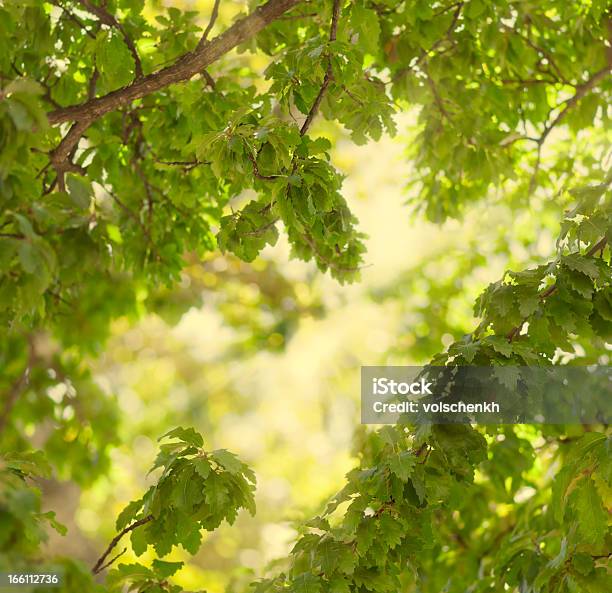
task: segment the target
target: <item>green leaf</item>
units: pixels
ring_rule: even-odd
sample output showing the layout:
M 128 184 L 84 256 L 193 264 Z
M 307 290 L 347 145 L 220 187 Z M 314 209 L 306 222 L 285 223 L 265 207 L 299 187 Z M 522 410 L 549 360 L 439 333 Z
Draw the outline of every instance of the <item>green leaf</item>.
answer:
M 113 29 L 109 31 L 101 30 L 96 39 L 96 52 L 95 54 L 96 64 L 103 80 L 109 89 L 115 89 L 129 83 L 133 77 L 134 67 L 134 60 L 132 55 L 121 36 Z
M 594 289 L 593 282 L 590 277 L 580 272 L 570 271 L 565 273 L 565 275 L 571 287 L 581 296 L 587 299 L 591 299 Z
M 225 468 L 230 473 L 236 475 L 242 472 L 243 463 L 232 453 L 224 449 L 219 449 L 211 453 L 211 457 L 219 464 Z
M 576 571 L 585 576 L 589 574 L 593 571 L 595 565 L 592 557 L 587 554 L 581 553 L 576 553 L 572 558 L 572 565 Z
M 161 440 L 165 438 L 176 438 L 183 442 L 200 448 L 203 444 L 203 438 L 194 428 L 188 428 L 178 427 L 169 431 L 160 437 L 158 440 Z
M 68 530 L 66 526 L 56 520 L 56 513 L 52 511 L 49 511 L 40 515 L 45 518 L 53 528 L 56 531 L 61 535 L 64 536 L 66 535 Z
M 479 350 L 480 346 L 478 342 L 470 342 L 466 343 L 457 343 L 456 348 L 457 352 L 464 358 L 467 364 L 471 364 Z
M 329 593 L 350 593 L 350 582 L 345 577 L 337 575 L 332 578 L 329 583 Z
M 489 336 L 485 338 L 485 342 L 491 345 L 495 351 L 501 354 L 506 357 L 510 357 L 513 351 L 511 343 L 506 339 L 502 337 L 498 336 Z
M 143 503 L 142 499 L 138 500 L 132 501 L 124 508 L 118 516 L 116 520 L 116 528 L 119 532 L 121 530 L 134 520 L 142 507 Z
M 594 481 L 590 478 L 581 480 L 572 495 L 573 503 L 572 505 L 575 509 L 577 514 L 578 530 L 582 537 L 585 541 L 595 545 L 602 545 L 606 533 L 608 516 L 597 490 Z
M 599 280 L 599 270 L 594 259 L 594 258 L 589 257 L 578 254 L 572 254 L 563 258 L 563 264 L 570 269 L 581 273 L 589 277 L 594 280 Z
M 91 184 L 79 176 L 73 175 L 68 175 L 66 179 L 66 184 L 68 189 L 68 193 L 73 202 L 78 208 L 85 209 L 89 207 L 91 199 L 93 195 Z
M 519 312 L 522 317 L 527 317 L 533 314 L 538 308 L 540 304 L 540 297 L 533 295 L 535 296 L 529 296 L 519 299 Z
M 497 380 L 510 391 L 514 391 L 516 389 L 517 383 L 521 376 L 520 368 L 513 366 L 500 366 L 495 368 L 494 373 Z
M 136 556 L 140 556 L 146 552 L 148 545 L 148 539 L 146 530 L 146 526 L 140 526 L 131 531 L 130 538 L 131 543 L 133 552 Z
M 202 478 L 206 479 L 211 472 L 211 468 L 210 464 L 207 459 L 201 457 L 194 460 L 193 464 L 196 471 Z
M 0 458 L 0 464 L 3 460 L 7 467 L 16 469 L 33 477 L 39 477 L 49 479 L 52 474 L 52 468 L 44 452 L 39 450 L 27 451 L 17 453 L 8 453 Z
M 409 479 L 416 464 L 416 457 L 411 451 L 404 451 L 396 453 L 390 455 L 388 462 L 390 470 L 401 480 L 405 482 Z
M 366 52 L 372 54 L 376 54 L 378 50 L 379 39 L 381 31 L 377 13 L 373 10 L 362 6 L 358 4 L 354 4 L 352 9 L 350 22 L 351 26 L 358 38 L 359 45 Z
M 321 580 L 316 576 L 309 573 L 303 573 L 294 578 L 292 583 L 291 590 L 292 593 L 320 593 L 321 589 Z
M 157 559 L 153 559 L 152 566 L 154 571 L 159 579 L 165 579 L 173 575 L 184 566 L 184 562 L 170 562 L 164 561 Z

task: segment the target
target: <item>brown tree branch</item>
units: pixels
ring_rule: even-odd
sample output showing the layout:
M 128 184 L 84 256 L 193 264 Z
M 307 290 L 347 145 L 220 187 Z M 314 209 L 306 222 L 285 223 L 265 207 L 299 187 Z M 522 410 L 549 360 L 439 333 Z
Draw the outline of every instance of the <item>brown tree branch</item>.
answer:
M 203 72 L 205 68 L 241 43 L 251 38 L 273 21 L 304 0 L 271 0 L 256 9 L 252 13 L 236 22 L 219 36 L 177 59 L 173 64 L 146 76 L 137 79 L 131 84 L 111 92 L 101 97 L 89 99 L 83 103 L 55 110 L 47 114 L 49 122 L 53 125 L 71 121 L 75 122 L 68 133 L 51 153 L 51 160 L 58 173 L 57 179 L 59 188 L 63 190 L 63 173 L 74 166 L 69 159 L 83 134 L 92 123 L 106 114 L 129 104 L 135 100 L 146 96 L 173 84 L 188 80 L 194 76 Z M 81 0 L 90 4 L 89 0 Z
M 330 58 L 327 59 L 327 67 L 323 82 L 318 94 L 313 103 L 301 128 L 300 133 L 303 137 L 306 134 L 312 123 L 319 109 L 320 105 L 330 83 L 333 79 L 333 72 Z M 340 8 L 340 0 L 334 0 L 334 3 L 332 11 L 332 19 L 330 29 L 329 41 L 332 42 L 336 40 Z
M 88 30 L 86 25 L 82 22 L 70 11 L 65 7 L 57 0 L 48 0 L 50 4 L 54 5 L 62 10 L 64 15 L 70 20 L 77 25 L 78 28 L 91 38 L 95 40 L 95 35 L 92 31 Z
M 93 71 L 88 84 L 88 99 L 93 99 L 96 94 L 96 90 L 97 82 L 99 77 L 99 73 L 98 69 L 94 67 Z
M 270 0 L 250 14 L 236 22 L 224 32 L 199 49 L 179 57 L 173 64 L 146 76 L 125 87 L 113 91 L 105 95 L 80 104 L 52 111 L 48 115 L 49 122 L 53 125 L 69 121 L 85 121 L 89 124 L 108 113 L 173 84 L 188 80 L 240 44 L 254 36 L 277 18 L 304 0 Z
M 215 0 L 209 21 L 198 44 L 197 49 L 199 49 L 207 43 L 208 36 L 214 25 L 218 17 L 220 2 L 220 0 Z
M 83 134 L 89 126 L 89 123 L 85 121 L 76 121 L 62 139 L 58 145 L 49 155 L 51 164 L 57 173 L 56 182 L 60 191 L 65 191 L 65 184 L 64 177 L 66 172 L 74 172 L 84 174 L 84 169 L 72 162 L 72 157 L 78 146 L 78 143 Z
M 558 66 L 551 52 L 545 48 L 535 43 L 528 35 L 523 33 L 515 28 L 507 25 L 502 24 L 502 28 L 508 32 L 517 36 L 521 39 L 532 49 L 539 55 L 546 59 L 553 70 L 547 69 L 550 75 L 557 76 L 559 80 L 565 84 L 572 85 L 564 75 Z
M 105 566 L 104 563 L 105 560 L 123 536 L 132 531 L 136 528 L 153 520 L 153 515 L 148 515 L 145 517 L 138 520 L 126 527 L 113 538 L 102 555 L 91 569 L 92 574 L 96 575 L 106 566 L 116 560 L 117 556 Z
M 127 548 L 123 548 L 121 552 L 117 554 L 102 566 L 99 568 L 98 572 L 100 572 L 112 565 L 117 559 L 127 552 Z
M 589 79 L 585 82 L 576 86 L 576 91 L 574 95 L 564 103 L 564 107 L 550 123 L 546 125 L 540 139 L 540 143 L 543 143 L 554 127 L 560 123 L 571 109 L 594 87 L 602 80 L 609 75 L 612 69 L 612 64 L 607 64 L 606 66 L 598 71 Z
M 83 6 L 86 10 L 97 17 L 101 23 L 105 24 L 110 27 L 118 30 L 122 36 L 125 43 L 133 57 L 135 64 L 135 79 L 140 79 L 143 75 L 142 64 L 136 47 L 133 41 L 126 31 L 122 24 L 117 20 L 115 16 L 110 13 L 102 6 L 98 6 L 89 0 L 79 0 L 79 4 Z
M 529 193 L 532 193 L 537 182 L 537 177 L 540 169 L 542 148 L 547 138 L 552 131 L 566 116 L 571 109 L 575 107 L 582 98 L 602 80 L 606 78 L 612 70 L 612 62 L 608 62 L 606 66 L 593 74 L 593 76 L 583 83 L 575 86 L 576 90 L 573 96 L 550 111 L 558 110 L 563 104 L 563 108 L 559 112 L 554 119 L 545 125 L 542 133 L 537 139 L 537 150 L 536 161 L 532 175 L 529 188 Z
M 215 90 L 216 86 L 216 85 L 215 81 L 207 70 L 202 70 L 201 74 L 206 82 L 207 83 L 205 84 L 213 90 Z
M 50 160 L 52 165 L 56 168 L 62 168 L 63 164 L 65 164 L 68 158 L 73 152 L 77 145 L 82 135 L 89 126 L 88 122 L 84 121 L 76 121 L 70 128 L 69 130 L 58 145 L 50 154 Z

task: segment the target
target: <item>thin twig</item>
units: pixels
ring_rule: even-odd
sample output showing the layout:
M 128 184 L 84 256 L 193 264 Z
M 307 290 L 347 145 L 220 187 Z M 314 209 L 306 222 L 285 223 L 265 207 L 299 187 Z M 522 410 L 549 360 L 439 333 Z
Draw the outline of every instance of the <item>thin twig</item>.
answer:
M 246 232 L 242 233 L 242 236 L 251 237 L 257 237 L 262 235 L 269 229 L 275 226 L 279 221 L 278 217 L 263 226 Z
M 608 76 L 612 69 L 612 63 L 608 63 L 605 67 L 596 72 L 592 77 L 585 82 L 575 87 L 576 91 L 572 97 L 552 109 L 551 112 L 561 109 L 554 119 L 545 125 L 542 133 L 537 140 L 538 145 L 537 152 L 536 161 L 530 182 L 529 193 L 531 194 L 535 188 L 537 181 L 537 177 L 540 169 L 542 148 L 547 138 L 552 131 L 566 116 L 571 109 L 575 107 L 580 100 L 594 87 L 602 80 Z
M 201 73 L 207 84 L 212 90 L 215 90 L 216 86 L 215 80 L 213 78 L 207 70 L 203 70 Z
M 95 98 L 96 92 L 96 87 L 99 76 L 99 71 L 95 66 L 93 71 L 88 84 L 88 99 L 91 99 Z
M 220 2 L 220 0 L 215 0 L 209 21 L 198 44 L 197 49 L 201 48 L 207 41 L 208 36 L 212 29 L 218 17 Z
M 551 52 L 533 42 L 531 38 L 527 35 L 512 27 L 505 25 L 501 25 L 505 30 L 516 35 L 520 38 L 537 53 L 545 58 L 555 72 L 559 80 L 565 84 L 571 85 L 571 84 L 561 71 L 556 62 Z M 548 69 L 547 69 L 550 74 L 554 74 Z
M 319 109 L 321 103 L 329 85 L 333 79 L 333 71 L 330 57 L 327 58 L 327 67 L 323 82 L 318 93 L 300 130 L 300 134 L 303 136 L 307 133 Z M 332 11 L 332 19 L 330 29 L 329 41 L 332 42 L 336 40 L 338 23 L 340 10 L 340 0 L 334 0 L 334 3 Z
M 347 85 L 342 85 L 342 87 L 344 91 L 353 101 L 363 107 L 364 103 L 359 97 L 358 97 L 349 89 L 345 86 Z
M 104 570 L 110 566 L 119 558 L 124 554 L 127 552 L 127 548 L 124 548 L 121 552 L 116 555 L 110 560 L 102 566 L 99 568 L 98 572 L 100 572 Z
M 442 98 L 440 95 L 436 84 L 429 72 L 429 68 L 425 65 L 426 80 L 431 89 L 435 104 L 438 108 L 438 110 L 443 117 L 445 119 L 451 124 L 453 124 L 452 119 L 446 108 L 444 107 L 444 103 Z
M 167 161 L 154 158 L 155 162 L 167 166 L 172 166 L 181 167 L 188 171 L 189 171 L 200 165 L 210 165 L 210 161 L 200 161 L 196 159 L 189 161 Z
M 89 0 L 79 0 L 79 3 L 89 12 L 97 17 L 99 21 L 110 27 L 118 30 L 133 57 L 135 65 L 135 80 L 139 79 L 143 77 L 142 64 L 136 47 L 133 41 L 117 18 L 109 12 L 102 6 L 98 6 Z
M 86 25 L 75 15 L 65 7 L 57 0 L 48 0 L 50 4 L 54 5 L 62 10 L 64 15 L 75 24 L 87 35 L 94 40 L 96 38 L 95 34 L 91 31 L 88 30 Z
M 105 560 L 123 536 L 140 526 L 145 524 L 153 520 L 153 515 L 148 515 L 145 517 L 138 520 L 126 527 L 112 539 L 105 551 L 92 568 L 92 574 L 98 574 L 104 567 L 104 562 Z

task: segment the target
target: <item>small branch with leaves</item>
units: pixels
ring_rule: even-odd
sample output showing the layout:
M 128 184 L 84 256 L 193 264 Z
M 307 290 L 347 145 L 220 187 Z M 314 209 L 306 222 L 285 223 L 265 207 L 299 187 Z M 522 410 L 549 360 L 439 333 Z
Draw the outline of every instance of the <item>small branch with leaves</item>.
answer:
M 134 522 L 120 531 L 111 541 L 102 555 L 95 563 L 91 570 L 92 574 L 96 575 L 115 561 L 125 552 L 125 550 L 116 556 L 109 562 L 105 563 L 106 559 L 125 534 L 126 535 L 138 527 L 144 525 L 153 520 L 153 515 L 148 515 Z
M 327 59 L 327 66 L 322 85 L 312 105 L 300 130 L 301 136 L 305 135 L 308 131 L 319 109 L 321 103 L 329 85 L 334 77 L 330 56 Z M 332 42 L 336 40 L 340 10 L 340 0 L 334 0 L 332 11 L 332 18 L 330 28 L 329 41 Z
M 83 103 L 54 110 L 47 114 L 50 125 L 56 125 L 67 122 L 74 122 L 69 131 L 51 153 L 52 164 L 57 172 L 58 187 L 63 190 L 63 177 L 65 172 L 75 170 L 70 158 L 74 153 L 81 137 L 93 123 L 108 113 L 119 109 L 170 85 L 188 80 L 204 71 L 211 64 L 240 44 L 251 38 L 280 16 L 302 2 L 304 0 L 270 0 L 265 4 L 260 6 L 247 16 L 237 21 L 224 32 L 213 39 L 200 44 L 194 51 L 184 54 L 175 60 L 171 65 L 145 76 L 140 75 L 130 84 L 100 97 L 92 97 Z M 117 20 L 104 9 L 100 9 L 87 0 L 81 0 L 96 8 L 97 16 L 121 31 L 125 30 Z M 211 24 L 216 20 L 216 12 L 212 13 Z M 140 60 L 134 59 L 141 74 Z
M 607 244 L 607 238 L 603 237 L 593 245 L 591 247 L 585 254 L 587 257 L 591 257 L 598 253 L 603 251 Z M 525 317 L 517 326 L 513 327 L 511 331 L 505 336 L 510 343 L 519 336 L 525 323 L 528 321 L 529 317 Z M 539 296 L 540 301 L 544 301 L 558 290 L 558 285 L 555 283 L 550 286 L 542 292 Z

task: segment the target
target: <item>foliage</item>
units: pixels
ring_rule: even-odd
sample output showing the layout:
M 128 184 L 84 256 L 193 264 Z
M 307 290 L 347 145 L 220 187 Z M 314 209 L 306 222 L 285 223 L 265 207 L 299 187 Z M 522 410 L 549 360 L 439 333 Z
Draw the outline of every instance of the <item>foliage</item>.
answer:
M 312 134 L 318 118 L 338 124 L 357 145 L 396 132 L 395 112 L 417 112 L 408 153 L 416 170 L 409 183 L 410 201 L 430 219 L 441 222 L 486 199 L 502 201 L 515 210 L 556 198 L 547 209 L 562 217 L 555 258 L 534 268 L 507 272 L 480 295 L 474 308 L 480 326 L 431 358 L 434 364 L 531 365 L 557 363 L 566 355 L 582 363 L 607 362 L 612 325 L 610 122 L 611 91 L 610 6 L 605 0 L 524 2 L 385 0 L 269 0 L 227 25 L 215 0 L 207 24 L 196 13 L 141 0 L 28 0 L 0 2 L 0 320 L 7 330 L 0 344 L 2 407 L 0 411 L 0 563 L 1 567 L 62 566 L 65 591 L 181 591 L 170 579 L 183 565 L 158 558 L 149 565 L 120 564 L 98 583 L 78 561 L 47 558 L 41 548 L 48 526 L 63 531 L 52 512 L 43 512 L 35 481 L 49 475 L 68 477 L 86 486 L 107 472 L 109 450 L 119 440 L 115 402 L 92 378 L 86 358 L 101 353 L 112 321 L 164 309 L 186 266 L 219 249 L 250 263 L 284 232 L 294 257 L 311 262 L 341 282 L 357 280 L 365 254 L 364 237 L 341 191 L 343 178 L 333 164 L 330 140 Z M 360 467 L 349 473 L 346 486 L 319 516 L 305 524 L 292 553 L 273 575 L 255 584 L 255 591 L 331 592 L 372 591 L 473 591 L 596 592 L 609 590 L 610 440 L 608 427 L 397 427 L 359 435 Z M 92 569 L 95 576 L 118 560 L 108 555 L 127 533 L 136 556 L 153 549 L 162 558 L 178 545 L 195 555 L 203 533 L 235 519 L 240 507 L 254 513 L 254 474 L 227 450 L 205 451 L 198 431 L 180 428 L 167 433 L 154 466 L 158 482 L 118 517 L 116 537 Z M 542 450 L 554 460 L 550 475 L 534 474 Z M 458 276 L 484 263 L 477 255 L 458 265 Z

